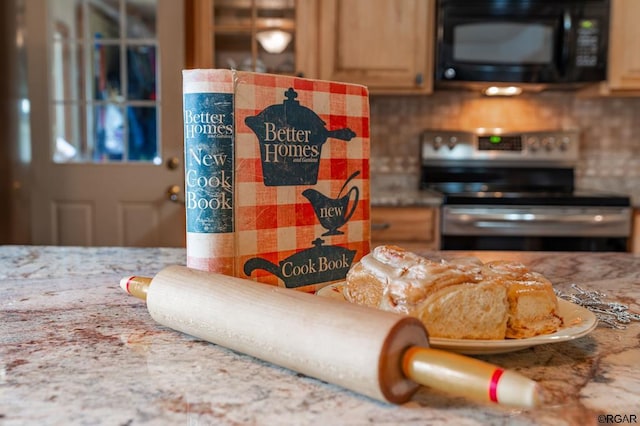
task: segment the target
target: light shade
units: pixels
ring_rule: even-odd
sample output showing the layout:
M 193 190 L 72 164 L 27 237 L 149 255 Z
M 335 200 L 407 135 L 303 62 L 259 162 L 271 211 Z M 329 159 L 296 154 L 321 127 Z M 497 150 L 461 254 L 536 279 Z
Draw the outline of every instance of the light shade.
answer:
M 266 31 L 261 31 L 256 34 L 256 38 L 260 44 L 267 52 L 277 54 L 282 53 L 286 48 L 292 39 L 292 35 L 290 33 L 280 30 L 268 30 Z

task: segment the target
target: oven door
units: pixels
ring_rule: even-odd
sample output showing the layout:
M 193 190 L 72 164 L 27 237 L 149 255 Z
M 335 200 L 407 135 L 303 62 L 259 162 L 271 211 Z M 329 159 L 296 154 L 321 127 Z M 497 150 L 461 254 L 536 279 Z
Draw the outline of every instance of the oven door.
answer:
M 631 211 L 629 207 L 547 206 L 507 206 L 469 205 L 459 206 L 445 205 L 442 209 L 441 232 L 441 242 L 443 250 L 522 250 L 545 251 L 626 251 L 631 225 Z

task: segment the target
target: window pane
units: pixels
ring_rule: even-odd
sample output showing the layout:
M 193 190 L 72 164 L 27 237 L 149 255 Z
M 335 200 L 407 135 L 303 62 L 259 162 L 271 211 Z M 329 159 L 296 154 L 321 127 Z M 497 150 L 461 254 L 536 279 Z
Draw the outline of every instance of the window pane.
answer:
M 54 115 L 53 119 L 54 131 L 54 139 L 53 160 L 57 163 L 74 162 L 81 161 L 86 158 L 86 148 L 83 143 L 85 139 L 86 129 L 86 123 L 83 119 L 83 109 L 77 104 L 65 105 L 67 104 L 56 104 L 53 109 Z
M 128 107 L 127 112 L 129 131 L 129 136 L 128 159 L 134 161 L 152 161 L 158 156 L 157 137 L 157 116 L 156 107 Z
M 85 65 L 82 44 L 74 43 L 55 41 L 52 47 L 52 64 L 51 68 L 53 85 L 52 86 L 52 97 L 54 101 L 76 101 L 86 99 L 85 74 Z
M 154 46 L 134 46 L 127 49 L 128 85 L 128 99 L 137 100 L 156 100 L 156 50 Z
M 93 159 L 96 161 L 106 161 L 121 160 L 124 158 L 125 136 L 125 115 L 124 110 L 119 104 L 109 103 L 108 104 L 96 106 L 95 109 L 94 129 L 93 133 L 96 143 L 95 149 L 93 153 Z
M 126 6 L 126 24 L 127 30 L 126 34 L 127 38 L 156 38 L 156 2 L 147 0 L 128 0 Z
M 120 38 L 120 9 L 118 0 L 103 0 L 99 1 L 89 1 L 89 28 L 93 38 L 98 39 L 116 39 Z
M 121 68 L 120 57 L 120 50 L 119 46 L 96 44 L 94 51 L 94 95 L 96 100 L 101 100 L 118 99 L 122 94 Z

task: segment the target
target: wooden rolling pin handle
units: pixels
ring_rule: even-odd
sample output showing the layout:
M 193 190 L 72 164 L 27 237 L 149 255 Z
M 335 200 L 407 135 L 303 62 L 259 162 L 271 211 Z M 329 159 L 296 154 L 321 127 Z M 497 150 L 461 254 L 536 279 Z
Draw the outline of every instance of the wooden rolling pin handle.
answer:
M 537 383 L 515 372 L 502 369 L 494 365 L 472 358 L 432 348 L 426 349 L 417 347 L 413 347 L 406 352 L 403 359 L 403 372 L 414 380 L 427 386 L 459 396 L 464 396 L 477 401 L 483 401 L 524 408 L 531 408 L 537 406 L 542 401 L 541 390 Z
M 152 279 L 147 277 L 135 276 L 129 276 L 131 277 L 124 278 L 120 281 L 120 285 L 123 290 L 132 295 L 138 298 L 146 301 L 148 289 L 151 283 Z

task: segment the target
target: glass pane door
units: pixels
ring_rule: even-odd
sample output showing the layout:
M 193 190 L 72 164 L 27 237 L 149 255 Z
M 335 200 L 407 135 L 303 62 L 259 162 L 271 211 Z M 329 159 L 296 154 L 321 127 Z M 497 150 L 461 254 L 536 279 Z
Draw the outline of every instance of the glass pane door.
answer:
M 213 19 L 214 36 L 213 47 L 215 54 L 214 60 L 217 68 L 232 68 L 242 70 L 286 74 L 293 74 L 295 70 L 295 46 L 296 6 L 294 0 L 214 0 Z
M 161 162 L 160 141 L 158 130 L 160 94 L 158 90 L 158 46 L 156 28 L 157 0 L 51 0 L 49 17 L 52 102 L 51 108 L 53 114 L 52 161 L 59 163 Z

